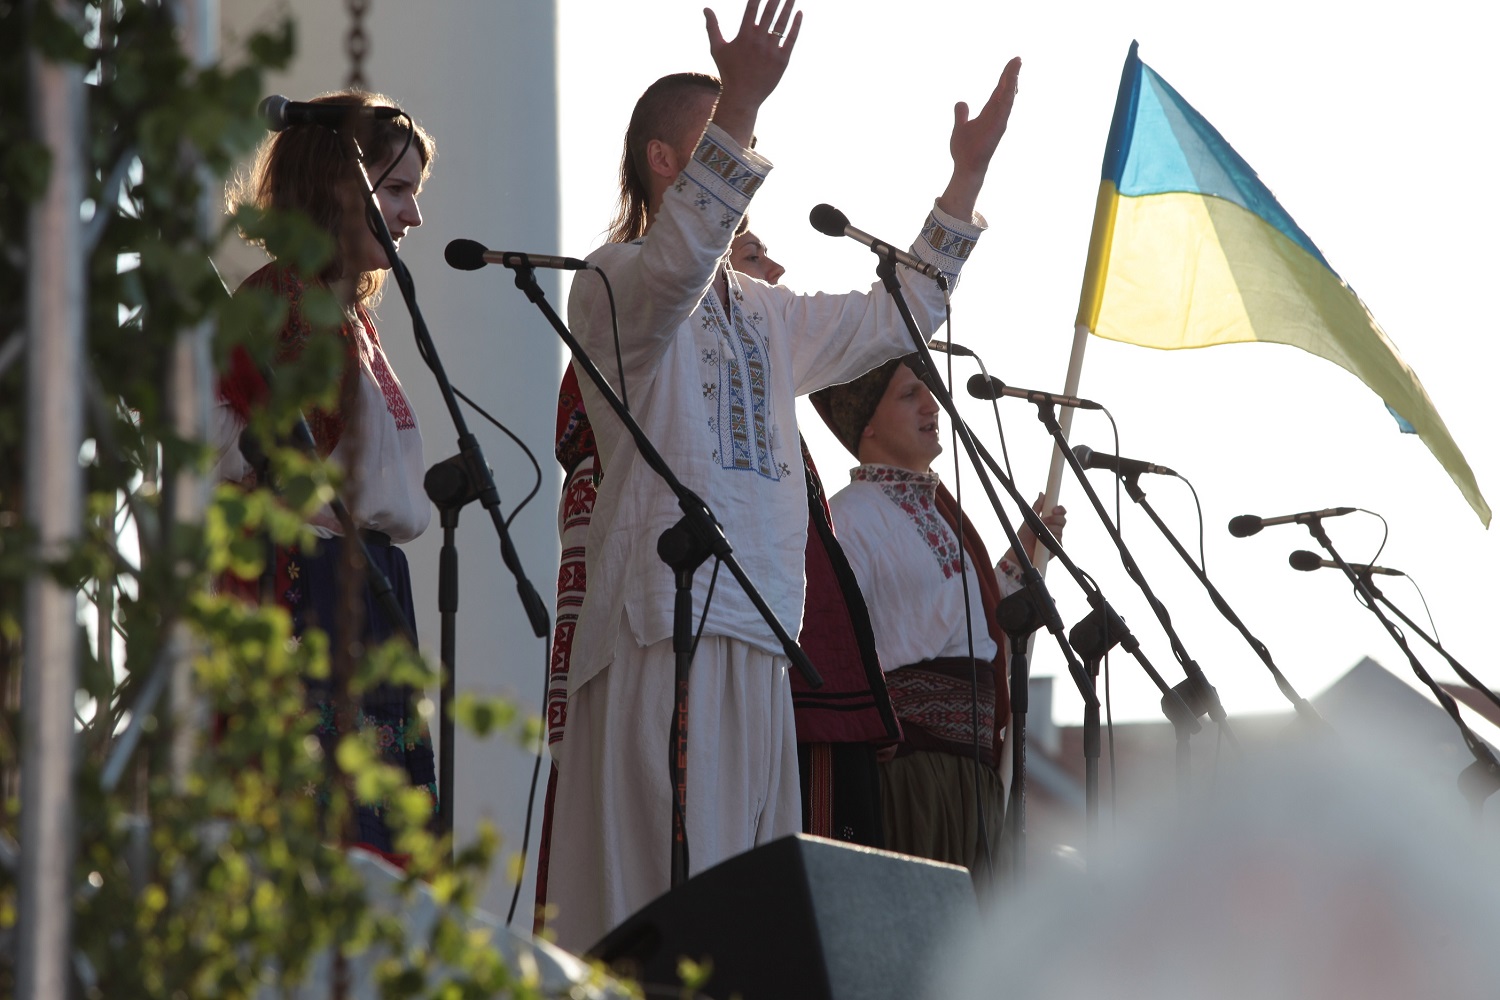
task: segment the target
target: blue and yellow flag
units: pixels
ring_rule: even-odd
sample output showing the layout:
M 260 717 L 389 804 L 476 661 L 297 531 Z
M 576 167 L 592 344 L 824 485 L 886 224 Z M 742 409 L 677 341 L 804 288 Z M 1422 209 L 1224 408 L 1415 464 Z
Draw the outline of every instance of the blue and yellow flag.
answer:
M 1125 65 L 1107 145 L 1077 323 L 1103 338 L 1160 349 L 1193 348 L 1256 341 L 1293 345 L 1342 366 L 1378 394 L 1405 429 L 1414 431 L 1435 455 L 1487 528 L 1491 514 L 1470 468 L 1412 369 L 1403 360 L 1360 300 L 1225 139 L 1138 56 L 1133 42 Z

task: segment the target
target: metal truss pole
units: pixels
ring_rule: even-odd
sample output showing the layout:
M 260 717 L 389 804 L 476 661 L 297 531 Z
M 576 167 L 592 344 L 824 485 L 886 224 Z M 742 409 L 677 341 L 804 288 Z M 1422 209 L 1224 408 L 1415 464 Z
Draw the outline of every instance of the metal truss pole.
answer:
M 44 196 L 30 211 L 28 241 L 25 514 L 44 560 L 58 556 L 80 535 L 82 512 L 82 360 L 86 307 L 85 273 L 80 210 L 84 188 L 84 68 L 77 64 L 49 62 L 33 51 L 28 56 L 33 133 L 51 155 L 51 170 Z M 23 999 L 68 996 L 75 825 L 74 782 L 77 764 L 74 707 L 79 651 L 76 592 L 58 586 L 45 569 L 37 568 L 26 582 L 23 643 L 20 907 L 18 917 L 17 996 Z M 81 24 L 80 6 L 70 0 L 36 0 L 53 3 L 61 15 Z

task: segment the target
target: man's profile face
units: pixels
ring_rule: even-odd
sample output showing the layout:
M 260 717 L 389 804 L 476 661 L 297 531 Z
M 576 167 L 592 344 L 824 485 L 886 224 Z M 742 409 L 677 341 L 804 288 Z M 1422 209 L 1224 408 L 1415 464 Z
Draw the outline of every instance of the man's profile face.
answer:
M 904 364 L 899 364 L 860 439 L 859 458 L 861 462 L 883 464 L 918 472 L 926 472 L 943 449 L 939 439 L 938 405 L 925 384 Z

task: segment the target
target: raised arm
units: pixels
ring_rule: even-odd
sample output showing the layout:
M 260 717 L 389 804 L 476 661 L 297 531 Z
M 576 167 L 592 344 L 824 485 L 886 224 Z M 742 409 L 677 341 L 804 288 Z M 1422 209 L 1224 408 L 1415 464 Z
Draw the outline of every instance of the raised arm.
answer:
M 953 172 L 947 187 L 936 205 L 949 215 L 966 220 L 971 218 L 990 163 L 1000 141 L 1006 130 L 1017 91 L 1021 60 L 1017 56 L 1007 64 L 994 90 L 980 113 L 971 120 L 966 102 L 958 102 L 954 109 L 955 122 L 950 141 L 950 150 L 953 160 Z
M 732 41 L 726 41 L 721 33 L 716 15 L 706 7 L 704 11 L 711 54 L 719 71 L 722 90 L 711 120 L 743 146 L 750 147 L 759 108 L 781 81 L 800 30 L 802 15 L 800 11 L 793 15 L 796 0 L 768 0 L 763 11 L 759 11 L 761 0 L 747 0 L 739 31 Z
M 651 188 L 652 209 L 649 231 L 639 247 L 613 243 L 592 253 L 589 260 L 607 273 L 613 285 L 619 316 L 621 352 L 627 372 L 643 373 L 656 365 L 681 326 L 709 290 L 739 221 L 769 171 L 770 162 L 749 148 L 759 107 L 783 76 L 800 24 L 801 14 L 793 15 L 794 0 L 769 0 L 759 20 L 760 0 L 749 0 L 736 38 L 725 41 L 712 11 L 705 11 L 710 48 L 722 75 L 720 92 L 713 108 L 701 105 L 706 127 L 698 142 L 664 161 L 670 168 L 641 179 Z M 601 282 L 582 276 L 574 284 L 568 307 L 574 330 L 593 355 L 612 351 L 608 305 Z

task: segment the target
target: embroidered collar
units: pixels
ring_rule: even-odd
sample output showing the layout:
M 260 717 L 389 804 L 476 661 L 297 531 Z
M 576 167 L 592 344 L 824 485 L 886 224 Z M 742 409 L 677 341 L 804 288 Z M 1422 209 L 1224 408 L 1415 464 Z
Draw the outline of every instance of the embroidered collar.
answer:
M 936 508 L 935 497 L 940 480 L 936 473 L 920 472 L 879 464 L 864 464 L 850 471 L 853 482 L 869 482 L 878 486 L 889 500 L 908 516 L 937 561 L 945 579 L 950 579 L 959 572 L 961 564 L 957 540 Z
M 918 472 L 907 469 L 882 464 L 868 463 L 854 468 L 850 473 L 851 480 L 856 482 L 893 483 L 909 484 L 910 488 L 934 496 L 941 479 L 936 472 Z

